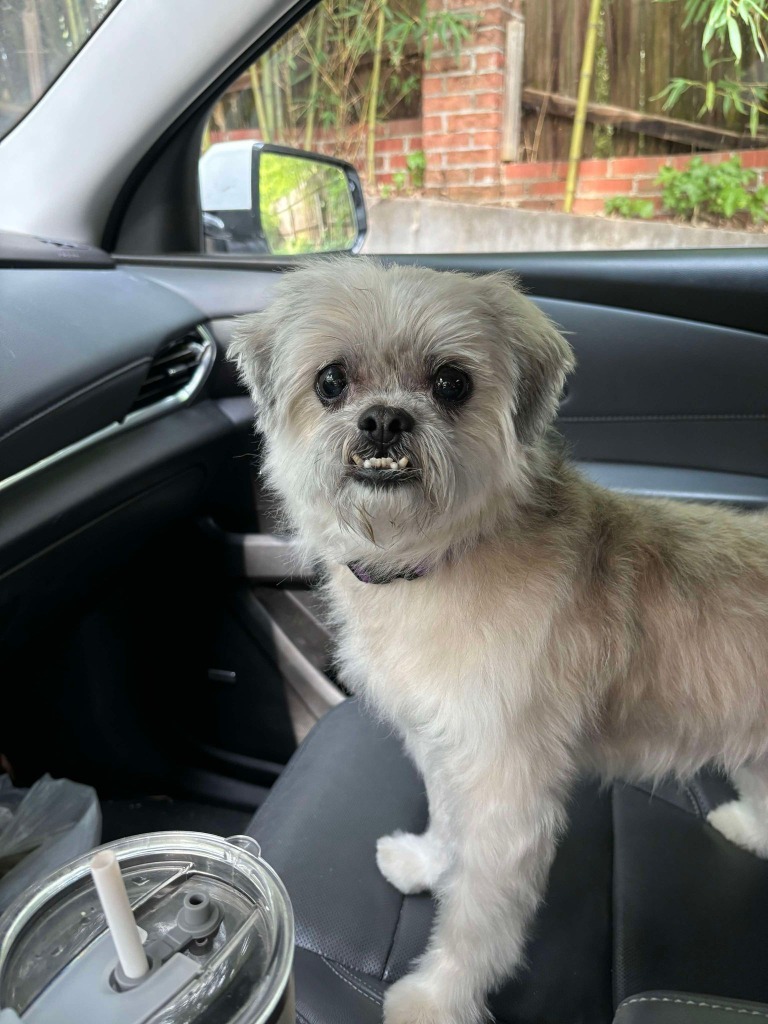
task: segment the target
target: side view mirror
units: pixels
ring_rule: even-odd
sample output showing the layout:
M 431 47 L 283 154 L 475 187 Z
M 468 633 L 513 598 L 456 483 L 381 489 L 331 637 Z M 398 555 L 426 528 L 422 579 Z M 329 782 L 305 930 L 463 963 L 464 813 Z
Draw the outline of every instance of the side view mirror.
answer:
M 247 140 L 213 144 L 199 160 L 199 181 L 206 251 L 271 254 L 277 256 L 332 252 L 357 252 L 362 247 L 367 228 L 364 200 L 359 176 L 352 165 L 337 159 L 271 144 Z

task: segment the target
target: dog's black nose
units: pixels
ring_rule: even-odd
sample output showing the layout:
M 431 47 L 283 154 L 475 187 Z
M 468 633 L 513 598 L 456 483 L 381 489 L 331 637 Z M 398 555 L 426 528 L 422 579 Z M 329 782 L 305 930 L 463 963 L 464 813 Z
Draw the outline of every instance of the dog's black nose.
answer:
M 378 448 L 386 450 L 399 438 L 401 434 L 413 430 L 415 423 L 413 417 L 405 410 L 401 408 L 378 405 L 371 407 L 362 413 L 358 421 L 358 428 L 374 442 Z

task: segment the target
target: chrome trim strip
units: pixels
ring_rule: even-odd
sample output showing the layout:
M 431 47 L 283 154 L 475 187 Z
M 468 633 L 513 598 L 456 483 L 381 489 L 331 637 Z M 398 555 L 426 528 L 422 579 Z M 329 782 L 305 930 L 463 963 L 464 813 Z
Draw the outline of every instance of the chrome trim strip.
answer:
M 199 394 L 214 364 L 216 352 L 216 342 L 206 326 L 201 324 L 193 328 L 200 336 L 201 357 L 195 373 L 186 385 L 174 394 L 134 412 L 98 431 L 83 438 L 0 481 L 0 492 L 75 454 L 87 449 L 109 438 L 159 418 L 184 406 Z

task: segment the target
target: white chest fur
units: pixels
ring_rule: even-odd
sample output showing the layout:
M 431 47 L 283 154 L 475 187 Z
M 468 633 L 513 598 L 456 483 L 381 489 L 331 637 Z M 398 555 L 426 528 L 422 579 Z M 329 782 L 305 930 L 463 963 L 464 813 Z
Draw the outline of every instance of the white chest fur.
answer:
M 473 722 L 473 733 L 480 727 L 500 736 L 520 728 L 525 719 L 540 712 L 539 703 L 548 701 L 537 685 L 540 659 L 551 619 L 551 608 L 534 594 L 504 582 L 497 587 L 480 566 L 459 573 L 454 569 L 438 570 L 416 581 L 399 580 L 383 585 L 361 583 L 346 567 L 333 567 L 328 593 L 338 628 L 338 654 L 348 687 L 371 701 L 379 713 L 405 731 L 454 736 L 461 722 Z

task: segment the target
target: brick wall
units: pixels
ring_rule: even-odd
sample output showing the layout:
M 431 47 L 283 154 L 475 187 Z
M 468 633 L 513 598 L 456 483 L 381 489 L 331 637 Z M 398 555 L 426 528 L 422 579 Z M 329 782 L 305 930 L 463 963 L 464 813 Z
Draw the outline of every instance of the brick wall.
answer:
M 661 188 L 654 182 L 660 169 L 668 164 L 678 169 L 684 169 L 691 159 L 690 155 L 680 156 L 625 157 L 610 159 L 598 159 L 582 161 L 577 192 L 573 208 L 573 213 L 590 214 L 603 212 L 606 199 L 617 194 L 652 199 L 657 212 L 661 210 Z M 499 198 L 507 205 L 527 210 L 562 211 L 567 167 L 567 162 L 502 164 L 502 184 Z M 768 149 L 739 151 L 742 165 L 757 171 L 761 182 L 768 182 Z M 699 155 L 708 163 L 718 163 L 728 158 L 733 153 L 718 152 Z
M 470 37 L 463 42 L 458 63 L 452 51 L 435 49 L 430 62 L 424 69 L 422 81 L 422 109 L 423 139 L 426 161 L 425 194 L 475 202 L 498 201 L 501 184 L 500 150 L 501 146 L 506 27 L 512 13 L 511 0 L 501 0 L 487 4 L 480 0 L 427 0 L 427 10 L 434 11 L 445 9 L 460 10 L 477 18 L 476 25 Z
M 378 126 L 375 148 L 376 187 L 392 184 L 395 172 L 405 171 L 407 154 L 424 149 L 426 159 L 425 196 L 508 206 L 526 210 L 562 211 L 567 169 L 566 162 L 504 163 L 500 160 L 502 75 L 496 66 L 503 57 L 503 36 L 496 32 L 504 7 L 484 9 L 490 23 L 479 25 L 477 46 L 468 49 L 457 68 L 452 56 L 438 55 L 424 75 L 423 118 L 395 120 Z M 579 214 L 603 213 L 606 199 L 619 194 L 653 199 L 657 212 L 661 209 L 661 190 L 654 180 L 665 164 L 684 169 L 691 156 L 680 156 L 624 157 L 582 161 L 573 212 Z M 341 139 L 332 131 L 318 131 L 314 144 L 316 151 L 349 159 L 365 177 L 365 131 Z M 739 151 L 742 164 L 757 171 L 762 182 L 768 183 L 768 149 Z M 258 131 L 247 129 L 211 134 L 211 142 L 260 137 Z M 705 161 L 719 163 L 732 153 L 701 154 Z M 431 3 L 460 3 L 466 6 L 467 0 L 427 0 Z

